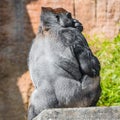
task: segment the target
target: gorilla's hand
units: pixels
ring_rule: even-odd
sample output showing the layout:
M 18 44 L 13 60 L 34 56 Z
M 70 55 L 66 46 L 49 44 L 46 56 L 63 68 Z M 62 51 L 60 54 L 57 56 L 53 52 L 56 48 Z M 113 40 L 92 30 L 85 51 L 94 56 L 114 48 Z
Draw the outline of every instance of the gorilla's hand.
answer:
M 81 32 L 83 31 L 83 27 L 82 22 L 81 24 L 78 20 L 74 19 L 73 18 L 73 23 L 75 28 L 79 29 L 80 33 Z

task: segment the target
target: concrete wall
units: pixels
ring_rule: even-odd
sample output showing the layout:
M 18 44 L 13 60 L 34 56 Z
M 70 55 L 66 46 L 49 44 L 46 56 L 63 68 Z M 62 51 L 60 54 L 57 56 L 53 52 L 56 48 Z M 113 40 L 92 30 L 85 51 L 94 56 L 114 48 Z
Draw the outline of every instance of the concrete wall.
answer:
M 119 120 L 120 118 L 120 107 L 90 107 L 86 108 L 77 108 L 61 109 L 53 109 L 45 110 L 35 118 L 32 120 Z
M 62 7 L 66 9 L 72 13 L 74 17 L 78 19 L 82 22 L 85 29 L 84 28 L 84 32 L 91 35 L 92 34 L 94 34 L 99 33 L 99 34 L 103 33 L 108 37 L 113 37 L 118 33 L 120 26 L 120 0 L 36 0 L 35 2 L 31 2 L 31 3 L 27 5 L 28 14 L 29 14 L 32 25 L 35 32 L 37 31 L 37 29 L 39 21 L 39 15 L 41 6 L 45 6 L 56 7 Z

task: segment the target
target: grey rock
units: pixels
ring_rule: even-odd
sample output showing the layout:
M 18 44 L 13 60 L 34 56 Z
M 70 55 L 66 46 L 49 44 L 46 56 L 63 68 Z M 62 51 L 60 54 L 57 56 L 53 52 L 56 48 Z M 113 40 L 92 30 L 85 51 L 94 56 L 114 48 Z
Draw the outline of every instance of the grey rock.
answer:
M 120 120 L 120 106 L 112 106 L 110 107 L 95 107 L 79 108 L 73 108 L 57 109 L 51 109 L 45 110 L 35 118 L 32 120 Z

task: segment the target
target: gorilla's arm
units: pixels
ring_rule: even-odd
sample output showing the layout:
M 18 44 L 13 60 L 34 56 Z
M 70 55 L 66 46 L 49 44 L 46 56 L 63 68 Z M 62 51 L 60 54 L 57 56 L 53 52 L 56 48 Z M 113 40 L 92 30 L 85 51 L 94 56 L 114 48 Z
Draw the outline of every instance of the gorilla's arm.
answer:
M 83 27 L 82 23 L 80 23 L 77 19 L 73 19 L 73 23 L 75 28 L 77 28 L 81 33 L 83 31 Z
M 76 58 L 78 61 L 80 65 L 80 69 L 81 68 L 83 74 L 87 74 L 88 76 L 93 77 L 99 76 L 100 68 L 100 64 L 97 58 L 98 57 L 95 57 L 87 44 L 85 45 L 86 40 L 84 39 L 81 40 L 85 43 L 82 43 L 82 45 L 80 40 L 79 42 L 79 39 L 77 44 L 75 43 L 73 47 L 74 55 L 75 53 Z
M 68 47 L 66 46 L 71 46 L 73 52 L 80 66 L 80 71 L 84 74 L 89 75 L 87 76 L 94 77 L 99 76 L 100 68 L 100 64 L 97 58 L 97 57 L 94 56 L 85 38 L 82 34 L 82 33 L 79 32 L 79 30 L 75 30 L 75 28 L 67 28 L 60 30 L 60 32 L 59 33 L 61 37 L 61 41 L 63 41 L 65 46 Z

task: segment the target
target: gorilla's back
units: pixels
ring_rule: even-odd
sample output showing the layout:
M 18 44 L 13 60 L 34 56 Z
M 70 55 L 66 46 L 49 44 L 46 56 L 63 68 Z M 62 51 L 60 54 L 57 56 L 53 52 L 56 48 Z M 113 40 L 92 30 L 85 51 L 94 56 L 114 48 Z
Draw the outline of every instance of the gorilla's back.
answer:
M 61 76 L 64 77 L 71 78 L 76 80 L 80 80 L 81 76 L 81 74 L 79 70 L 79 66 L 77 61 L 75 58 L 70 46 L 65 46 L 62 41 L 58 36 L 58 31 L 57 31 L 53 29 L 45 33 L 44 34 L 44 35 L 41 33 L 38 34 L 33 42 L 30 52 L 29 57 L 29 68 L 32 80 L 35 86 L 36 87 L 40 86 L 43 80 L 48 80 L 46 81 L 54 82 L 57 78 Z

